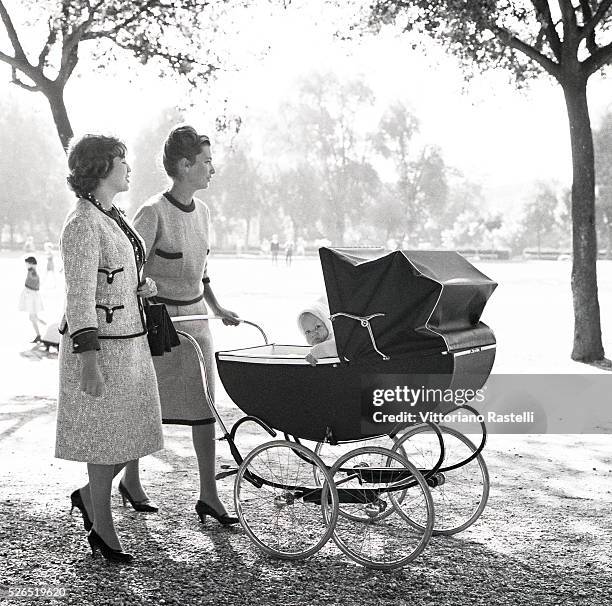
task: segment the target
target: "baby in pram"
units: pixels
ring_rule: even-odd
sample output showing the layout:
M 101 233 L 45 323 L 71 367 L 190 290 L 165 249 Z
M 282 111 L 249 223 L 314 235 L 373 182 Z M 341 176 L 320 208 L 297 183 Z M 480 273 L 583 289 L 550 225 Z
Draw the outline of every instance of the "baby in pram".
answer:
M 305 337 L 308 344 L 313 346 L 305 359 L 314 367 L 320 358 L 333 357 L 337 357 L 337 352 L 332 323 L 330 319 L 330 311 L 326 300 L 323 296 L 311 306 L 303 310 L 298 316 L 298 325 Z

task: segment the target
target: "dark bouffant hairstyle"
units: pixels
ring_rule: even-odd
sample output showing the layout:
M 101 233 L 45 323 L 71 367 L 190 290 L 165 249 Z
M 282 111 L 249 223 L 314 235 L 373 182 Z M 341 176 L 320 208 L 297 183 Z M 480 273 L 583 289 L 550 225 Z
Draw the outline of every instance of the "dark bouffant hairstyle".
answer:
M 69 150 L 68 159 L 69 174 L 66 182 L 78 197 L 88 197 L 97 187 L 101 179 L 105 178 L 112 170 L 114 158 L 119 157 L 124 159 L 126 152 L 126 147 L 119 139 L 109 136 L 87 134 L 79 139 L 72 142 Z
M 28 263 L 33 265 L 37 265 L 37 261 L 35 257 L 31 256 L 29 256 L 25 258 L 25 263 Z
M 208 136 L 198 134 L 194 127 L 183 125 L 173 129 L 168 136 L 164 146 L 163 160 L 163 164 L 167 174 L 171 177 L 175 177 L 178 175 L 177 166 L 177 162 L 183 158 L 185 158 L 191 163 L 195 162 L 195 157 L 201 153 L 203 146 L 211 144 Z

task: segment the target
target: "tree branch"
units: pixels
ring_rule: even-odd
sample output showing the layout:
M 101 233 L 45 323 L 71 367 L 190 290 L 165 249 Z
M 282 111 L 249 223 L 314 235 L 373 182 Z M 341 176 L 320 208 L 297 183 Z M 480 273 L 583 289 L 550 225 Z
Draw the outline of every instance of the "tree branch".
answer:
M 605 46 L 600 48 L 592 55 L 589 58 L 582 62 L 582 65 L 587 77 L 593 74 L 603 66 L 611 62 L 612 60 L 612 43 L 610 43 Z
M 0 61 L 4 62 L 12 66 L 18 67 L 21 65 L 21 61 L 15 58 L 0 51 Z
M 550 59 L 538 51 L 533 47 L 521 40 L 505 29 L 500 27 L 496 27 L 495 31 L 499 38 L 509 46 L 521 52 L 531 59 L 539 64 L 544 70 L 559 80 L 561 74 L 559 64 Z
M 581 30 L 580 35 L 581 39 L 585 38 L 591 35 L 594 31 L 597 25 L 602 21 L 606 14 L 610 9 L 612 5 L 612 0 L 602 0 L 595 13 L 584 25 Z
M 93 22 L 96 10 L 104 3 L 100 0 L 93 8 L 89 2 L 87 4 L 89 11 L 87 18 L 81 24 L 76 27 L 68 34 L 64 34 L 60 67 L 56 80 L 57 84 L 65 85 L 78 62 L 78 46 L 86 32 Z
M 561 12 L 564 30 L 564 39 L 568 40 L 571 32 L 576 30 L 577 24 L 575 9 L 571 0 L 558 0 L 559 7 Z
M 49 19 L 49 34 L 44 46 L 39 55 L 38 60 L 38 67 L 42 68 L 45 66 L 47 58 L 51 49 L 57 38 L 57 29 L 53 25 L 53 19 Z
M 12 69 L 12 78 L 11 82 L 16 85 L 21 87 L 30 92 L 37 92 L 41 90 L 39 86 L 26 84 L 18 78 L 17 73 L 17 68 L 13 66 Z
M 0 51 L 0 61 L 4 62 L 11 66 L 12 70 L 20 71 L 33 81 L 39 86 L 45 82 L 45 77 L 41 70 L 37 67 L 30 64 L 25 57 L 21 58 L 12 57 Z
M 15 53 L 15 58 L 27 61 L 26 56 L 12 21 L 3 1 L 0 0 L 0 15 Z
M 158 4 L 158 0 L 148 0 L 143 6 L 138 8 L 132 15 L 121 22 L 117 22 L 113 27 L 107 30 L 91 31 L 84 33 L 82 39 L 87 40 L 106 37 L 109 38 L 121 31 L 144 14 L 149 12 L 154 5 Z
M 541 17 L 540 21 L 542 29 L 557 60 L 560 61 L 562 54 L 562 45 L 551 14 L 548 0 L 532 0 L 532 5 L 533 5 L 537 15 Z
M 583 17 L 583 24 L 591 21 L 593 16 L 590 4 L 590 0 L 580 0 L 580 4 L 582 9 Z M 591 55 L 595 54 L 598 49 L 596 42 L 594 28 L 586 37 L 586 46 L 589 51 Z M 580 40 L 584 38 L 582 34 L 582 28 L 580 28 L 580 32 L 579 38 Z

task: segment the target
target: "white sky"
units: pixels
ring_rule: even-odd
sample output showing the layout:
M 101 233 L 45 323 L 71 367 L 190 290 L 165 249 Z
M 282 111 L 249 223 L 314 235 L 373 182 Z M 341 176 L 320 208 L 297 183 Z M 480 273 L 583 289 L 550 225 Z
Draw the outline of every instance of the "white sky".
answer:
M 404 101 L 420 119 L 423 138 L 441 147 L 447 163 L 460 169 L 471 179 L 482 183 L 493 205 L 505 209 L 521 200 L 537 179 L 554 180 L 565 186 L 571 182 L 571 162 L 567 121 L 562 92 L 559 86 L 546 78 L 532 83 L 527 91 L 519 92 L 509 85 L 502 74 L 490 74 L 465 85 L 455 61 L 434 48 L 425 55 L 411 49 L 406 37 L 395 37 L 387 33 L 344 46 L 332 37 L 334 15 L 322 11 L 320 0 L 312 0 L 305 10 L 272 16 L 251 13 L 239 37 L 231 41 L 233 57 L 248 63 L 241 71 L 221 75 L 211 88 L 201 91 L 201 98 L 228 98 L 228 108 L 253 122 L 272 109 L 289 92 L 296 77 L 316 69 L 331 69 L 347 75 L 362 75 L 374 92 L 381 108 L 394 99 Z M 88 72 L 84 63 L 67 88 L 67 102 L 76 130 L 112 130 L 128 140 L 140 129 L 148 127 L 153 116 L 166 106 L 186 101 L 186 89 L 179 84 L 161 80 L 134 61 L 135 70 L 129 72 L 122 66 L 103 74 Z M 592 119 L 595 127 L 612 99 L 612 80 L 592 79 L 589 94 Z M 213 132 L 212 120 L 199 108 L 190 117 L 201 129 Z M 253 50 L 262 49 L 266 44 L 272 49 L 266 56 L 247 59 Z M 6 89 L 9 72 L 3 69 L 0 90 Z M 44 99 L 39 95 L 33 102 L 46 110 Z

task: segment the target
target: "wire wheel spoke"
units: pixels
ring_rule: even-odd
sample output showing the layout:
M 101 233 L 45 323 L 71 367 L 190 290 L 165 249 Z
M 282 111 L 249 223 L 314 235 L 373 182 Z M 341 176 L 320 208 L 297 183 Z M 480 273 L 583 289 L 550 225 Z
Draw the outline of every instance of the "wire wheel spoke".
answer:
M 472 460 L 453 469 L 444 470 L 449 467 L 457 465 L 466 460 L 477 450 L 471 440 L 453 428 L 439 425 L 444 445 L 444 458 L 439 472 L 434 474 L 428 479 L 435 508 L 436 516 L 433 534 L 453 535 L 465 529 L 480 517 L 487 503 L 489 492 L 489 477 L 487 467 L 481 454 Z M 439 435 L 429 426 L 421 425 L 409 429 L 400 437 L 394 448 L 402 447 L 402 452 L 418 469 L 432 469 L 440 455 Z M 410 521 L 417 528 L 423 528 L 422 520 L 411 517 Z
M 307 497 L 320 495 L 321 487 L 315 485 L 313 478 L 313 467 L 318 467 L 323 486 L 332 480 L 329 471 L 316 455 L 306 447 L 287 441 L 275 441 L 262 444 L 249 453 L 240 467 L 235 480 L 234 493 L 235 506 L 242 525 L 250 538 L 262 551 L 272 556 L 287 559 L 300 559 L 308 557 L 320 549 L 331 536 L 338 509 L 337 492 L 334 486 L 328 488 L 328 508 L 332 514 L 327 518 L 322 517 L 320 499 L 310 503 Z M 248 478 L 260 478 L 265 483 L 258 488 Z
M 419 555 L 429 541 L 434 523 L 434 508 L 429 490 L 423 477 L 415 467 L 399 454 L 389 449 L 371 446 L 359 448 L 342 455 L 330 470 L 338 492 L 341 512 L 337 519 L 333 536 L 333 540 L 342 551 L 358 563 L 372 568 L 385 569 L 397 568 L 411 561 Z M 415 528 L 407 523 L 411 516 L 417 515 L 424 525 L 423 529 Z M 329 514 L 323 498 L 324 516 Z M 327 489 L 326 484 L 323 488 L 323 495 Z

